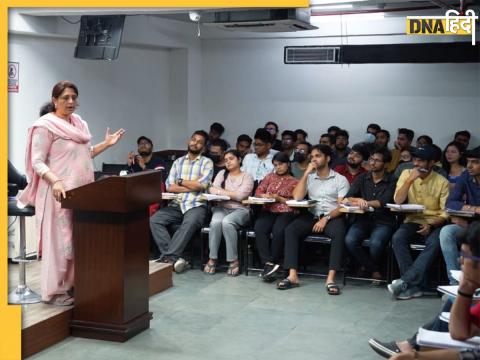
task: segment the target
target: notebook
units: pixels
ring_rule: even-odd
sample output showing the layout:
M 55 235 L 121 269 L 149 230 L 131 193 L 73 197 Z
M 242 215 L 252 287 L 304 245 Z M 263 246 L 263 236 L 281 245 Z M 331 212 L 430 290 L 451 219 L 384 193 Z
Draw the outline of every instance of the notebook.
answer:
M 416 204 L 396 204 L 388 203 L 387 202 L 386 207 L 389 208 L 401 211 L 420 211 L 425 210 L 425 206 L 424 205 Z
M 254 203 L 262 203 L 260 204 L 267 203 L 274 203 L 275 201 L 275 199 L 271 198 L 266 198 L 256 197 L 250 196 L 248 199 L 249 202 Z
M 203 195 L 207 201 L 226 201 L 231 199 L 229 196 L 225 195 L 218 195 L 206 193 L 203 194 Z
M 419 328 L 417 336 L 417 344 L 421 346 L 431 347 L 438 348 L 453 348 L 457 349 L 474 348 L 480 346 L 480 337 L 478 336 L 471 338 L 466 341 L 460 341 L 452 339 L 448 332 L 439 332 L 427 330 Z

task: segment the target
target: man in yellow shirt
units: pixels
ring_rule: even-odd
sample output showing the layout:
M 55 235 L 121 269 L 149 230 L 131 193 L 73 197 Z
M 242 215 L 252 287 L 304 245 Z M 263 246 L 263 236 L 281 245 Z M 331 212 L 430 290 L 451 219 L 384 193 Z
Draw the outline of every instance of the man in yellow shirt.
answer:
M 416 149 L 413 153 L 414 168 L 403 171 L 397 183 L 394 198 L 396 204 L 407 203 L 425 205 L 425 211 L 418 213 L 407 213 L 404 222 L 394 234 L 392 238 L 393 249 L 400 269 L 401 278 L 395 280 L 388 286 L 388 290 L 398 299 L 405 300 L 423 295 L 419 287 L 429 266 L 438 254 L 440 249 L 439 236 L 440 231 L 447 218 L 445 210 L 445 205 L 449 192 L 448 180 L 432 170 L 435 160 L 435 150 L 433 146 L 428 144 Z M 414 261 L 410 252 L 410 242 L 420 241 L 427 246 Z

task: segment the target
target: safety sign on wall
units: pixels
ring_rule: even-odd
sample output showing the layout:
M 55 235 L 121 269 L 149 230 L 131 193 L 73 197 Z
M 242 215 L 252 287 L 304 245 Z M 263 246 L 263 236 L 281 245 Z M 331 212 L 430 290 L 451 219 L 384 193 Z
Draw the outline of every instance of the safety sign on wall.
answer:
M 8 65 L 8 92 L 19 92 L 19 63 L 17 62 L 9 62 Z

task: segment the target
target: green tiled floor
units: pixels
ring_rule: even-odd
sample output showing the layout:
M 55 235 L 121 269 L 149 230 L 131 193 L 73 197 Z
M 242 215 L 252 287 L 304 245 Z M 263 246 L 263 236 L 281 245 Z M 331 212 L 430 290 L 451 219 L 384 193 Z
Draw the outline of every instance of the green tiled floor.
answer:
M 440 298 L 424 298 L 401 302 L 391 300 L 386 288 L 375 288 L 366 283 L 348 282 L 341 296 L 328 296 L 323 287 L 323 280 L 302 277 L 302 286 L 288 291 L 277 291 L 274 284 L 263 284 L 255 274 L 231 278 L 222 273 L 210 277 L 197 270 L 190 270 L 183 274 L 174 276 L 174 287 L 160 294 L 150 298 L 150 310 L 155 314 L 150 329 L 123 344 L 70 337 L 66 340 L 30 358 L 33 359 L 63 360 L 118 359 L 161 359 L 165 360 L 208 359 L 276 359 L 301 360 L 344 359 L 381 359 L 369 349 L 367 342 L 370 337 L 377 337 L 381 339 L 402 339 L 412 334 L 420 325 L 429 320 L 439 311 L 441 304 Z

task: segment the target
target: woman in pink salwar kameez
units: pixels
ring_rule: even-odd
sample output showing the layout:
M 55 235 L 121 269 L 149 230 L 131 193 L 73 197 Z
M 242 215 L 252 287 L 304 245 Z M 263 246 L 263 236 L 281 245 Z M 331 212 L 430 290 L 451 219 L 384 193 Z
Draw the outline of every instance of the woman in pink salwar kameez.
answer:
M 104 141 L 94 146 L 90 145 L 91 136 L 86 122 L 73 112 L 77 105 L 78 89 L 72 82 L 62 81 L 55 85 L 52 91 L 52 102 L 44 106 L 41 111 L 42 116 L 29 128 L 26 153 L 26 171 L 29 183 L 19 198 L 19 203 L 35 206 L 36 218 L 36 233 L 39 244 L 39 253 L 41 257 L 41 294 L 44 302 L 60 305 L 72 305 L 74 300 L 71 291 L 74 284 L 73 242 L 72 235 L 73 224 L 72 220 L 73 212 L 69 209 L 62 209 L 60 201 L 66 196 L 64 192 L 94 181 L 92 158 L 116 143 L 123 135 L 125 131 L 120 129 L 111 135 L 108 129 Z

